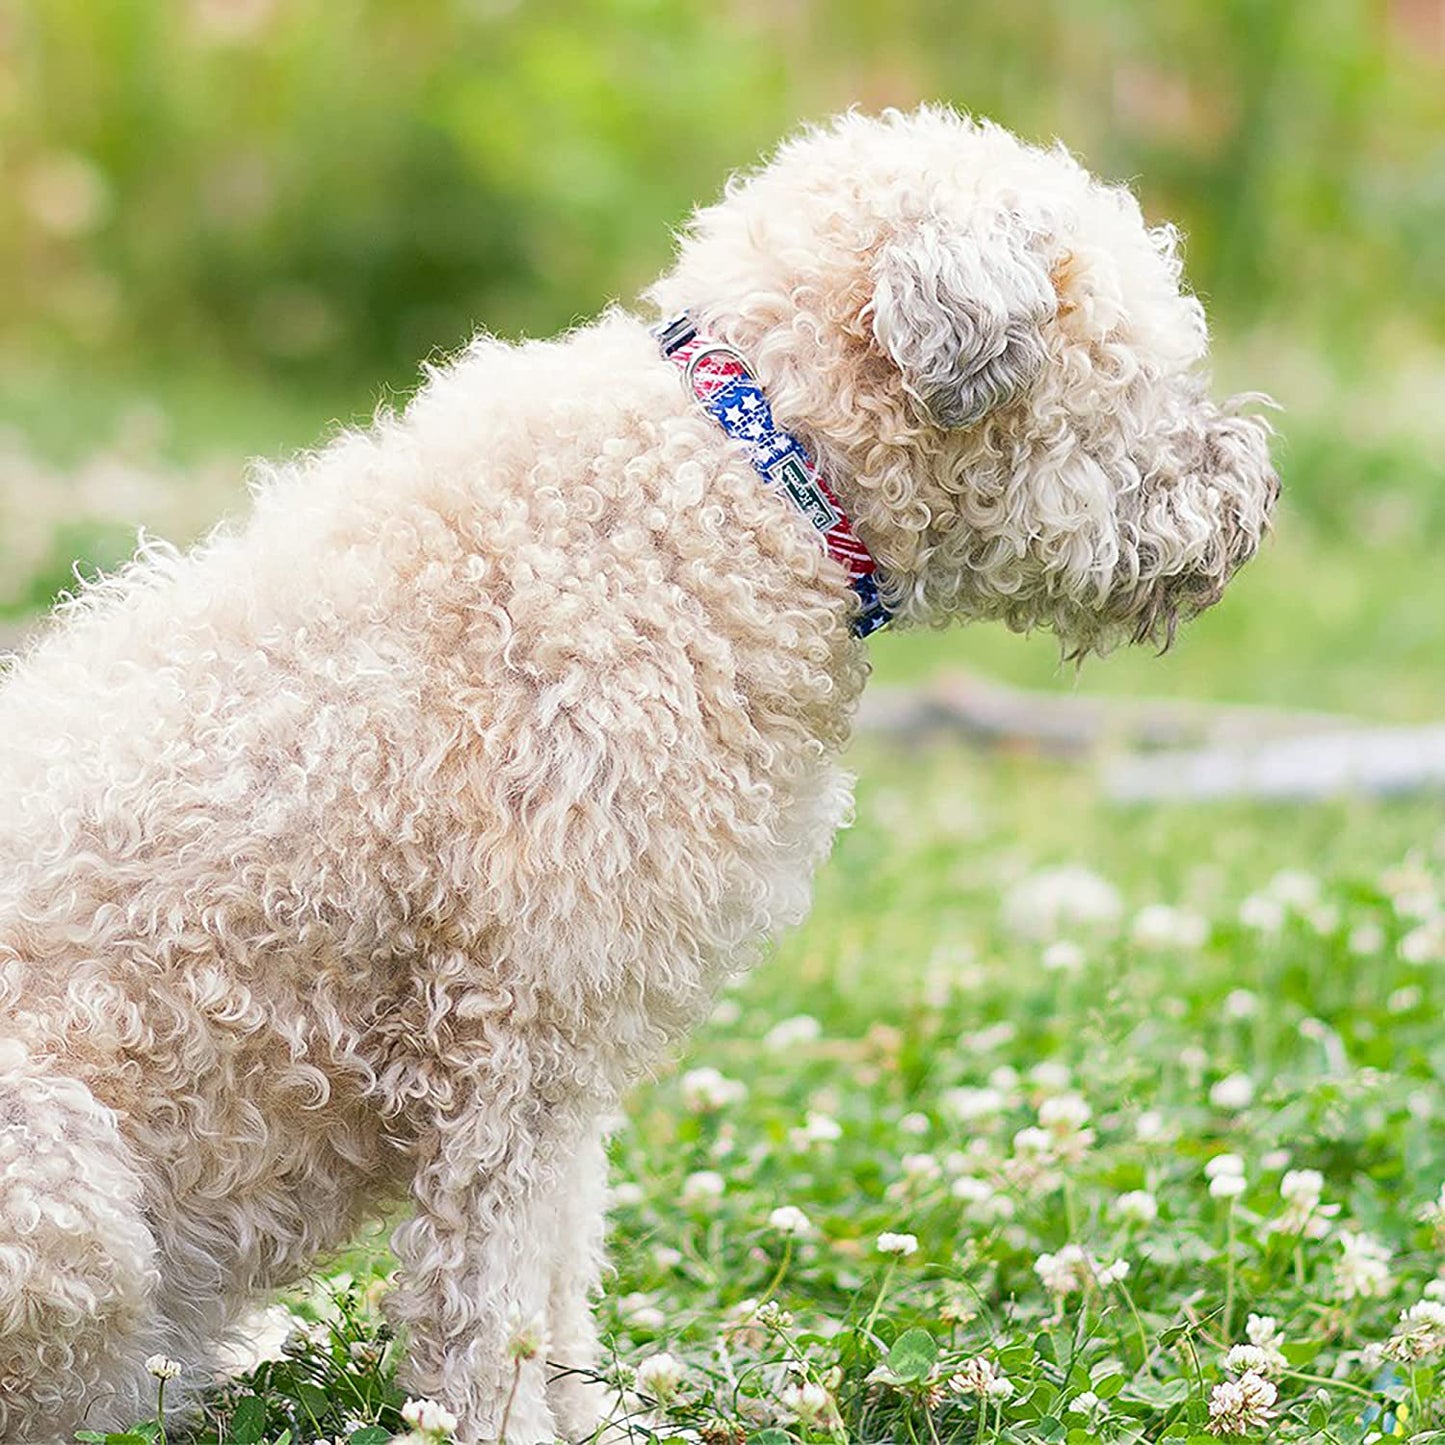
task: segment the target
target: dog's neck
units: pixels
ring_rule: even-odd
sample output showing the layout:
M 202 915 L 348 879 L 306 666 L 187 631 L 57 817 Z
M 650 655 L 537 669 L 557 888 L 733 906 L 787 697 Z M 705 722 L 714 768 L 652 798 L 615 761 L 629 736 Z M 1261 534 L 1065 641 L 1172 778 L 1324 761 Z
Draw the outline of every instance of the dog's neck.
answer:
M 765 484 L 781 490 L 818 532 L 829 554 L 844 568 L 858 603 L 851 625 L 854 636 L 865 637 L 887 624 L 892 615 L 880 594 L 876 561 L 856 534 L 836 494 L 800 439 L 777 424 L 761 387 L 738 350 L 701 332 L 686 312 L 654 328 L 663 355 L 679 369 L 688 390 L 730 437 L 748 447 L 752 464 Z

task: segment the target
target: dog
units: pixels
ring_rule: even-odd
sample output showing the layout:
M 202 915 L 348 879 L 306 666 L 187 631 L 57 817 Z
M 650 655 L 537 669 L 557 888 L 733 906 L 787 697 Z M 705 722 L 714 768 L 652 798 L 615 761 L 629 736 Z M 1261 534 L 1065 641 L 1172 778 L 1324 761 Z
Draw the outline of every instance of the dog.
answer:
M 807 912 L 811 879 L 851 807 L 841 756 L 868 668 L 867 631 L 983 619 L 1054 631 L 1071 657 L 1130 641 L 1168 644 L 1178 622 L 1212 604 L 1267 531 L 1278 485 L 1256 399 L 1209 400 L 1202 306 L 1183 289 L 1174 231 L 1147 226 L 1130 192 L 1096 182 L 1069 155 L 939 107 L 844 117 L 799 136 L 691 219 L 672 270 L 649 291 L 665 325 L 614 310 L 558 341 L 511 345 L 483 336 L 426 380 L 404 411 L 257 477 L 251 514 L 185 554 L 157 545 L 67 604 L 0 686 L 0 1438 L 29 1445 L 126 1423 L 152 1406 L 148 1356 L 203 1362 L 249 1308 L 346 1240 L 363 1216 L 408 1200 L 389 1312 L 405 1335 L 404 1385 L 456 1414 L 463 1443 L 587 1437 L 599 1409 L 583 1379 L 596 1345 L 589 1304 L 601 1270 L 605 1120 L 627 1086 L 705 1014 L 719 984 Z M 508 1357 L 509 1331 L 543 1321 L 548 1364 Z

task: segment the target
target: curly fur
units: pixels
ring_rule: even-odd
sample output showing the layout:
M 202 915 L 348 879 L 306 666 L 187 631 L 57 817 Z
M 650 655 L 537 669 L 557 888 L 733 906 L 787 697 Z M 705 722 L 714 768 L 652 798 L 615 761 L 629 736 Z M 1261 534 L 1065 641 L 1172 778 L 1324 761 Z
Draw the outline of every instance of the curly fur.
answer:
M 158 546 L 73 602 L 0 690 L 0 1440 L 30 1444 L 125 1421 L 147 1391 L 143 1360 L 156 1350 L 199 1363 L 251 1304 L 345 1240 L 363 1214 L 410 1195 L 392 1311 L 408 1333 L 407 1385 L 456 1411 L 467 1443 L 495 1438 L 510 1384 L 508 1319 L 544 1317 L 554 1365 L 590 1361 L 604 1175 L 600 1125 L 626 1085 L 703 1013 L 720 981 L 806 912 L 812 875 L 851 805 L 838 759 L 867 669 L 844 578 L 810 531 L 683 391 L 640 320 L 613 312 L 561 341 L 512 347 L 484 337 L 428 380 L 404 413 L 258 477 L 253 513 L 186 556 Z M 1210 403 L 1195 370 L 1206 341 L 1199 305 L 1182 294 L 1171 235 L 1146 229 L 1128 193 L 1099 186 L 1061 151 L 1042 152 L 944 110 L 927 110 L 809 132 L 696 219 L 655 299 L 690 308 L 749 357 L 780 415 L 818 450 L 886 576 L 903 625 L 977 616 L 1055 628 L 1074 650 L 1157 636 L 1211 600 L 1262 535 L 1276 487 L 1261 423 Z M 513 1445 L 587 1431 L 596 1409 L 583 1387 L 525 1365 L 508 1426 Z

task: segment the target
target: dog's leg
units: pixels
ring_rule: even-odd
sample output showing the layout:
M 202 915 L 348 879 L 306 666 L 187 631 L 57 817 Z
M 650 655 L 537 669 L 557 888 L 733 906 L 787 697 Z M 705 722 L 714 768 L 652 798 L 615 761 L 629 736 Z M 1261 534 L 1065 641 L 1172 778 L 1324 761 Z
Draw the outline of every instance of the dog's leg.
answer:
M 604 1209 L 606 1185 L 606 1156 L 600 1123 L 593 1123 L 586 1138 L 569 1163 L 557 1202 L 549 1297 L 549 1364 L 554 1367 L 546 1394 L 561 1433 L 570 1441 L 588 1441 L 594 1436 L 606 1399 L 605 1387 L 589 1375 L 597 1363 L 596 1330 L 591 1301 L 599 1286 L 603 1260 Z
M 59 1075 L 16 1042 L 0 1040 L 0 1441 L 28 1445 L 69 1439 L 80 1426 L 122 1428 L 154 1405 L 154 1382 L 143 1362 L 165 1345 L 155 1314 L 155 1245 L 142 1211 L 141 1184 L 113 1118 L 81 1082 Z
M 393 1318 L 409 1330 L 409 1360 L 402 1382 L 411 1393 L 436 1399 L 459 1417 L 458 1441 L 469 1445 L 506 1439 L 507 1445 L 536 1445 L 557 1439 L 557 1427 L 545 1397 L 545 1363 L 540 1350 L 528 1359 L 520 1339 L 535 1322 L 539 1336 L 547 1312 L 555 1203 L 580 1138 L 580 1120 L 518 1088 L 517 1077 L 526 1078 L 525 1066 L 490 1090 L 479 1083 L 436 1113 L 413 1186 L 417 1212 L 393 1237 L 402 1272 L 389 1307 Z

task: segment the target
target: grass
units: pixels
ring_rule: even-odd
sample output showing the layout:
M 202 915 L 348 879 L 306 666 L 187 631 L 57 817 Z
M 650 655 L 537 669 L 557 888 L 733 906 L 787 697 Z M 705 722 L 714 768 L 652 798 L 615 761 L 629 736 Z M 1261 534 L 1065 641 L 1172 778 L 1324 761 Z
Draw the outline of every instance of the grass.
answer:
M 1438 1280 L 1443 1232 L 1432 1207 L 1445 1177 L 1445 1052 L 1439 1039 L 1445 936 L 1438 925 L 1440 817 L 1434 804 L 1110 809 L 1075 770 L 934 751 L 863 751 L 859 825 L 840 839 L 809 924 L 721 1004 L 675 1070 L 635 1092 L 614 1142 L 613 1271 L 601 1309 L 609 1356 L 604 1374 L 625 1396 L 631 1439 L 753 1442 L 1188 1441 L 1208 1434 L 1230 1346 L 1246 1343 L 1252 1314 L 1277 1321 L 1257 1390 L 1278 1395 L 1247 1437 L 1295 1441 L 1433 1440 L 1440 1421 L 1434 1352 L 1445 1331 L 1401 1337 L 1397 1318 Z M 378 1440 L 401 1423 L 386 1382 L 391 1353 L 373 1311 L 388 1263 L 373 1241 L 335 1282 L 340 1308 L 311 1293 L 289 1350 L 214 1406 L 219 1428 L 181 1441 Z M 1236 1156 L 1237 1197 L 1208 1177 L 1219 1155 Z M 224 1426 L 239 1408 L 266 1424 L 259 1434 Z M 886 1233 L 913 1237 L 914 1253 L 879 1253 Z M 1056 869 L 1086 865 L 1095 881 Z
M 1445 1231 L 1435 1206 L 1445 1177 L 1442 904 L 1445 839 L 1437 800 L 1269 808 L 1231 805 L 1112 809 L 1086 771 L 1031 759 L 859 746 L 860 815 L 821 877 L 813 919 L 735 991 L 664 1076 L 634 1092 L 613 1144 L 612 1272 L 601 1308 L 619 1439 L 740 1443 L 1200 1440 L 1236 1425 L 1251 1440 L 1445 1439 L 1436 1368 L 1445 1333 L 1434 1313 Z M 1271 548 L 1166 659 L 1130 654 L 1061 674 L 1051 644 L 986 629 L 876 641 L 878 679 L 906 683 L 958 663 L 1039 687 L 1191 695 L 1341 709 L 1391 721 L 1436 717 L 1445 586 L 1434 560 L 1440 529 L 1326 525 L 1307 477 Z M 273 1320 L 272 1358 L 208 1395 L 205 1425 L 170 1432 L 170 1445 L 376 1445 L 407 1427 L 377 1306 L 391 1264 L 376 1231 Z M 272 451 L 299 436 L 299 410 L 242 403 L 224 422 L 202 407 L 168 444 L 182 460 L 214 446 Z M 43 389 L 8 406 L 39 448 L 62 456 L 66 432 Z M 1398 461 L 1380 489 L 1429 510 L 1436 471 Z M 112 1441 L 160 1440 L 156 1421 Z M 1409 1333 L 1397 1329 L 1401 1311 L 1424 1302 Z M 1225 1358 L 1253 1332 L 1257 1354 Z

